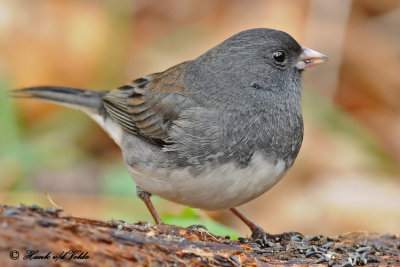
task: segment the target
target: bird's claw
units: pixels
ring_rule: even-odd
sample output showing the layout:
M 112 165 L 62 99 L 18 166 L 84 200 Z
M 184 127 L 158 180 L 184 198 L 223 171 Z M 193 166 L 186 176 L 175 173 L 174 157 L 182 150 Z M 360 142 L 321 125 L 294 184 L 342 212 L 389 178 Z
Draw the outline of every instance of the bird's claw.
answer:
M 262 246 L 272 246 L 270 245 L 277 242 L 281 242 L 283 240 L 298 241 L 302 241 L 300 240 L 304 239 L 304 235 L 298 232 L 286 232 L 279 234 L 271 234 L 264 231 L 261 227 L 256 227 L 258 228 L 252 229 L 252 233 L 251 237 L 254 243 L 257 243 Z
M 198 230 L 202 229 L 208 231 L 209 231 L 206 226 L 205 226 L 198 224 L 194 224 L 196 225 L 191 225 L 186 228 L 192 229 L 196 229 Z

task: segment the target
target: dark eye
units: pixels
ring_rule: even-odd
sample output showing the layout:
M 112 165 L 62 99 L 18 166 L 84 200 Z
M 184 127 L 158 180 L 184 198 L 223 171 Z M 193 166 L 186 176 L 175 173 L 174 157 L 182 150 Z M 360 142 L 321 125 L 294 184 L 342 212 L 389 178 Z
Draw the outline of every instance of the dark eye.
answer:
M 273 56 L 274 60 L 281 63 L 285 61 L 286 57 L 286 55 L 284 51 L 277 51 L 273 53 Z

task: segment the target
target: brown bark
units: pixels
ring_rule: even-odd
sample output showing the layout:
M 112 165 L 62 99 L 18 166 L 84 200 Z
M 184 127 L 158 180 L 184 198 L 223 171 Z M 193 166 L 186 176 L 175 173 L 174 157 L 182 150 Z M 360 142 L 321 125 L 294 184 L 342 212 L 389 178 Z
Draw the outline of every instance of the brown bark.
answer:
M 155 226 L 145 222 L 127 223 L 119 221 L 104 222 L 65 215 L 53 208 L 43 209 L 37 206 L 10 206 L 0 205 L 0 266 L 142 266 L 188 266 L 267 266 L 271 265 L 300 266 L 315 266 L 319 263 L 337 265 L 351 266 L 351 263 L 371 265 L 400 266 L 400 237 L 393 235 L 381 236 L 363 233 L 353 233 L 332 238 L 320 236 L 301 238 L 290 237 L 280 240 L 271 240 L 261 245 L 244 238 L 234 242 L 227 237 L 215 236 L 204 229 L 194 227 L 184 228 L 168 225 Z

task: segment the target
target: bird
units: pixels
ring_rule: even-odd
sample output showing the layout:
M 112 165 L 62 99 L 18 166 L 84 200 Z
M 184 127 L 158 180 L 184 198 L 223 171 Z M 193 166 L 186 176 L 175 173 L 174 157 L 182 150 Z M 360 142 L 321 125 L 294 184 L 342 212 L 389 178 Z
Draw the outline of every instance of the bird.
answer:
M 256 198 L 270 189 L 282 178 L 293 164 L 302 144 L 304 130 L 301 108 L 302 76 L 304 70 L 327 61 L 328 57 L 321 53 L 300 45 L 293 37 L 282 31 L 266 28 L 256 28 L 239 32 L 196 58 L 173 66 L 164 71 L 141 77 L 115 89 L 103 91 L 97 91 L 59 86 L 42 86 L 11 90 L 11 96 L 19 98 L 34 98 L 74 108 L 84 112 L 103 128 L 119 147 L 128 170 L 136 185 L 136 193 L 148 208 L 156 224 L 163 224 L 151 200 L 151 195 L 157 195 L 167 200 L 204 210 L 214 210 L 229 209 L 249 227 L 252 239 L 263 239 L 272 237 L 237 207 Z

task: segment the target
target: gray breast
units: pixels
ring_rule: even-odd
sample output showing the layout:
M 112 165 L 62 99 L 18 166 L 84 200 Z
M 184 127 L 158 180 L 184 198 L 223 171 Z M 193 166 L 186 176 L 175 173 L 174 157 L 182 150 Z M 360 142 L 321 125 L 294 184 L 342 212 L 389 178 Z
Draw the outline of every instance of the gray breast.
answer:
M 285 113 L 272 111 L 266 112 L 262 111 L 254 112 L 249 111 L 245 112 L 218 112 L 214 115 L 211 111 L 208 114 L 192 112 L 187 119 L 194 123 L 183 123 L 177 126 L 172 132 L 172 137 L 175 141 L 171 148 L 166 150 L 173 166 L 177 168 L 191 167 L 192 174 L 201 173 L 205 166 L 218 166 L 226 163 L 233 162 L 240 168 L 246 168 L 254 155 L 257 151 L 267 160 L 273 164 L 279 161 L 285 162 L 285 169 L 289 168 L 293 163 L 299 151 L 302 142 L 303 134 L 303 125 L 301 116 L 295 112 L 291 113 L 287 110 Z M 209 117 L 205 120 L 202 116 Z

